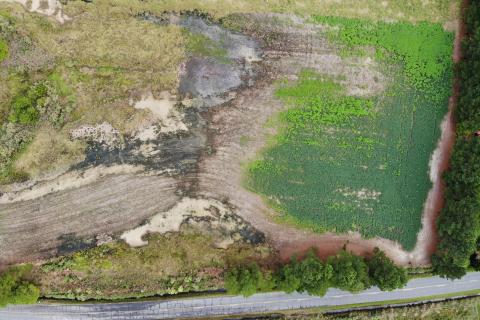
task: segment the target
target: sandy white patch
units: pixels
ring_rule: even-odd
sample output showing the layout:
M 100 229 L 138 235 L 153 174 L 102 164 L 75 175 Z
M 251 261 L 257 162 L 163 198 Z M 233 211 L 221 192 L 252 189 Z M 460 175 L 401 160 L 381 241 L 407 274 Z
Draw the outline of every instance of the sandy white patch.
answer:
M 104 122 L 95 126 L 88 125 L 84 125 L 70 131 L 70 137 L 73 139 L 84 139 L 92 141 L 110 146 L 114 146 L 119 144 L 121 140 L 119 131 L 107 122 Z
M 188 129 L 183 121 L 183 117 L 175 107 L 176 101 L 176 97 L 172 95 L 167 91 L 162 91 L 158 100 L 156 99 L 151 92 L 150 92 L 143 96 L 141 100 L 135 102 L 131 101 L 131 104 L 137 109 L 146 109 L 150 110 L 156 122 L 160 124 L 150 125 L 139 130 L 135 136 L 138 140 L 145 141 L 152 140 L 157 138 L 160 133 L 169 133 L 181 131 L 187 131 Z
M 215 200 L 184 198 L 169 210 L 158 214 L 153 217 L 149 223 L 131 230 L 124 232 L 121 237 L 126 243 L 133 247 L 145 246 L 148 242 L 142 239 L 142 237 L 151 232 L 162 233 L 178 231 L 185 220 L 190 217 L 205 217 L 218 218 L 227 214 L 231 211 L 221 203 Z
M 60 176 L 54 180 L 32 186 L 28 189 L 15 192 L 5 192 L 0 197 L 0 204 L 2 204 L 35 199 L 46 195 L 52 193 L 64 190 L 77 188 L 91 183 L 102 177 L 109 175 L 117 174 L 136 173 L 144 170 L 143 166 L 121 165 L 107 167 L 103 166 L 95 167 L 82 171 L 69 172 Z
M 245 61 L 249 63 L 262 61 L 262 58 L 258 55 L 257 50 L 254 49 L 256 48 L 249 47 L 245 45 L 241 45 L 236 52 L 236 55 L 241 57 L 245 59 Z
M 63 11 L 62 4 L 57 0 L 31 0 L 29 8 L 28 6 L 29 0 L 0 0 L 4 2 L 15 2 L 20 4 L 24 7 L 31 12 L 34 12 L 48 16 L 53 16 L 58 22 L 62 24 L 67 21 L 71 20 L 71 18 L 64 14 Z

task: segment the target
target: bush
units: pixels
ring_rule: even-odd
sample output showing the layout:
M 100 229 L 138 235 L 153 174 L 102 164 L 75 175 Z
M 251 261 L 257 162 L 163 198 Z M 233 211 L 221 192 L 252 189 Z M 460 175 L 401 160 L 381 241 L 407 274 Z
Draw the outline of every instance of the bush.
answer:
M 344 250 L 336 256 L 329 259 L 334 271 L 333 273 L 332 282 L 333 286 L 340 289 L 352 292 L 358 292 L 367 289 L 370 285 L 368 267 L 364 259 L 354 255 Z
M 253 262 L 247 265 L 235 267 L 225 273 L 225 286 L 228 292 L 232 294 L 241 294 L 246 297 L 250 296 L 256 293 L 256 292 L 269 291 L 275 287 L 275 283 L 270 272 L 263 272 L 257 264 Z
M 401 267 L 395 266 L 393 262 L 381 251 L 376 247 L 374 251 L 374 256 L 367 262 L 369 271 L 369 276 L 371 280 L 371 284 L 376 286 L 383 291 L 390 291 L 399 288 L 403 287 L 407 282 L 407 274 L 405 269 Z
M 307 292 L 313 295 L 323 296 L 327 291 L 330 285 L 330 280 L 333 274 L 333 269 L 331 265 L 327 263 L 323 263 L 315 254 L 315 250 L 310 250 L 305 258 L 300 263 L 294 258 L 291 263 L 286 265 L 281 268 L 277 275 L 277 288 L 288 293 L 295 291 L 302 292 Z
M 8 304 L 30 304 L 35 303 L 38 299 L 41 291 L 36 286 L 25 279 L 25 277 L 31 269 L 32 265 L 25 265 L 23 266 L 18 266 L 10 268 L 0 276 L 0 306 L 2 307 Z
M 10 114 L 8 118 L 9 122 L 13 123 L 28 124 L 33 124 L 37 122 L 40 116 L 40 107 L 44 104 L 48 91 L 46 85 L 42 83 L 37 83 L 29 88 L 26 92 L 14 98 L 11 108 Z

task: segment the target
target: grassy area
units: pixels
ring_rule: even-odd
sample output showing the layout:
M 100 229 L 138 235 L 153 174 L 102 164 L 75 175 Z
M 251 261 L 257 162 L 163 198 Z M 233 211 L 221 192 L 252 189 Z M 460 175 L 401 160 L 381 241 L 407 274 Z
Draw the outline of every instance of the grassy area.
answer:
M 459 293 L 410 299 L 383 301 L 372 303 L 365 303 L 337 306 L 328 306 L 315 308 L 285 311 L 276 313 L 275 315 L 264 313 L 249 316 L 264 319 L 299 320 L 324 320 L 333 319 L 356 320 L 398 320 L 402 319 L 409 320 L 455 320 L 460 319 L 471 320 L 478 319 L 480 314 L 480 298 L 476 297 L 480 292 L 479 290 L 460 292 Z M 419 303 L 426 301 L 442 300 L 452 298 L 452 300 L 433 302 L 431 303 L 408 306 L 386 307 L 397 305 Z M 337 310 L 352 310 L 351 312 L 339 314 L 326 314 L 329 312 Z M 459 299 L 454 299 L 462 296 L 472 296 L 471 298 Z M 361 310 L 370 307 L 378 307 L 378 309 L 370 310 Z M 231 316 L 232 320 L 239 316 Z
M 8 46 L 6 42 L 4 40 L 0 39 L 0 64 L 8 55 Z
M 384 67 L 385 73 L 395 75 L 385 92 L 374 97 L 364 98 L 347 96 L 343 88 L 331 80 L 309 71 L 301 73 L 297 82 L 284 82 L 275 94 L 291 108 L 281 114 L 280 123 L 284 128 L 275 139 L 276 143 L 264 151 L 260 159 L 249 166 L 247 186 L 262 195 L 281 213 L 280 221 L 322 232 L 327 231 L 344 232 L 355 230 L 367 237 L 379 236 L 398 241 L 407 249 L 412 249 L 416 241 L 416 235 L 420 227 L 423 204 L 431 184 L 428 175 L 428 163 L 440 134 L 439 125 L 447 110 L 451 81 L 451 57 L 453 36 L 436 24 L 379 23 L 341 18 L 315 17 L 316 22 L 334 27 L 329 35 L 332 39 L 337 39 L 344 52 L 358 52 L 358 48 L 372 45 L 375 49 L 375 57 Z
M 172 294 L 195 291 L 215 290 L 223 286 L 223 270 L 230 265 L 234 265 L 249 259 L 261 261 L 269 257 L 270 249 L 265 246 L 254 247 L 250 245 L 233 245 L 226 249 L 221 249 L 214 247 L 212 237 L 196 234 L 188 234 L 151 235 L 147 246 L 139 248 L 131 248 L 123 242 L 116 242 L 78 252 L 72 255 L 53 260 L 40 266 L 36 266 L 34 272 L 34 279 L 39 285 L 43 297 L 48 297 L 84 300 L 89 299 L 119 299 L 145 297 L 155 295 Z
M 177 84 L 177 73 L 181 62 L 185 60 L 185 49 L 188 38 L 181 28 L 174 26 L 161 26 L 138 20 L 126 5 L 107 12 L 100 10 L 101 4 L 93 6 L 80 2 L 70 4 L 77 14 L 72 22 L 61 26 L 46 17 L 35 14 L 25 14 L 23 7 L 13 4 L 2 3 L 0 10 L 0 38 L 5 37 L 0 44 L 0 55 L 8 66 L 1 69 L 0 80 L 7 85 L 0 88 L 0 124 L 4 139 L 0 139 L 0 183 L 7 183 L 31 177 L 35 178 L 44 173 L 59 169 L 65 169 L 82 159 L 84 145 L 69 140 L 69 131 L 80 125 L 108 122 L 122 134 L 132 134 L 148 115 L 147 111 L 134 109 L 129 101 L 133 96 L 139 98 L 141 94 L 149 90 L 156 92 L 167 90 L 173 91 Z M 44 89 L 41 96 L 34 96 L 35 89 Z M 8 42 L 14 50 L 6 55 Z M 20 135 L 23 139 L 12 139 L 13 135 Z M 44 63 L 45 57 L 49 58 L 53 62 Z M 45 103 L 49 103 L 53 108 L 44 108 Z M 48 110 L 43 117 L 42 109 Z M 32 54 L 36 50 L 42 54 Z
M 334 319 L 357 320 L 371 319 L 376 320 L 392 319 L 431 320 L 455 320 L 460 319 L 471 320 L 478 319 L 480 314 L 480 298 L 476 297 L 466 299 L 452 300 L 419 305 L 366 311 L 353 311 L 349 313 L 340 315 L 323 315 L 327 311 L 352 309 L 386 305 L 405 304 L 419 302 L 427 300 L 444 299 L 473 295 L 479 295 L 479 290 L 471 291 L 413 299 L 386 301 L 373 304 L 369 303 L 334 307 L 326 307 L 317 309 L 300 315 L 294 311 L 287 314 L 284 318 L 286 320 L 300 319 L 304 320 L 311 319 Z
M 156 1 L 124 0 L 104 0 L 95 2 L 95 6 L 101 12 L 110 12 L 114 13 L 126 9 L 133 13 L 148 11 L 157 14 L 172 10 L 177 11 L 197 9 L 208 12 L 218 18 L 235 12 L 252 13 L 272 12 L 285 13 L 293 13 L 303 15 L 319 14 L 341 16 L 355 18 L 361 17 L 378 20 L 403 20 L 415 22 L 417 21 L 446 22 L 451 20 L 457 15 L 459 0 L 432 0 L 428 1 L 416 0 L 407 0 L 403 1 L 391 0 L 380 1 L 374 0 L 344 0 L 336 1 L 324 0 L 320 1 L 314 0 L 300 0 L 296 1 L 280 0 L 261 1 L 255 0 L 223 1 L 207 0 L 190 0 L 178 1 L 174 0 Z M 70 2 L 66 7 L 67 14 L 74 15 L 85 5 L 80 1 Z
M 95 124 L 107 121 L 123 134 L 131 134 L 146 117 L 146 113 L 132 108 L 129 103 L 131 96 L 137 97 L 150 88 L 157 92 L 165 90 L 174 91 L 177 85 L 177 71 L 188 53 L 221 57 L 226 53 L 199 36 L 187 33 L 177 26 L 158 25 L 138 19 L 136 15 L 145 12 L 159 15 L 166 11 L 177 11 L 197 9 L 205 11 L 217 18 L 240 12 L 269 12 L 294 13 L 302 15 L 323 14 L 350 17 L 367 17 L 374 20 L 433 21 L 443 23 L 453 20 L 456 15 L 455 0 L 432 0 L 427 2 L 419 0 L 399 1 L 388 0 L 384 1 L 365 0 L 321 1 L 303 0 L 294 2 L 282 0 L 268 1 L 244 0 L 232 2 L 191 0 L 179 1 L 102 0 L 89 3 L 82 1 L 69 1 L 64 7 L 66 14 L 72 17 L 72 21 L 64 25 L 60 25 L 45 17 L 37 14 L 26 14 L 21 6 L 2 2 L 0 10 L 2 35 L 0 45 L 0 59 L 17 66 L 6 70 L 2 69 L 2 78 L 9 77 L 21 71 L 23 80 L 35 82 L 37 78 L 53 72 L 71 89 L 72 110 L 63 127 L 54 129 L 64 138 L 70 129 L 81 124 Z M 34 148 L 24 148 L 40 130 L 28 127 L 30 137 L 8 154 L 9 163 L 3 166 L 3 183 L 15 180 L 16 173 L 14 168 L 23 164 L 12 165 L 21 150 L 25 158 L 32 158 L 35 152 Z M 0 118 L 9 113 L 15 92 L 6 92 L 5 88 L 0 88 Z M 71 154 L 66 148 L 64 153 L 58 154 L 53 163 L 75 163 L 76 149 Z M 25 52 L 12 51 L 8 48 L 25 48 Z M 52 154 L 38 162 L 51 161 Z M 40 63 L 42 59 L 55 62 L 44 64 Z M 42 54 L 33 54 L 36 47 Z M 30 171 L 49 169 L 37 167 Z M 37 65 L 34 71 L 29 65 Z

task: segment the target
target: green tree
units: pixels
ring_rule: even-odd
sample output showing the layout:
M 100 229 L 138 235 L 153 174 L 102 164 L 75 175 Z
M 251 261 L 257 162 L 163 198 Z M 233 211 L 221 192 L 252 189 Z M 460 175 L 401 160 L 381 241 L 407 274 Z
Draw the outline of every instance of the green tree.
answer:
M 8 304 L 31 304 L 36 302 L 39 298 L 40 290 L 36 286 L 25 279 L 26 274 L 31 270 L 31 265 L 11 267 L 0 276 L 0 306 L 5 306 Z
M 327 263 L 323 263 L 316 255 L 314 249 L 312 249 L 307 254 L 305 258 L 299 263 L 294 257 L 289 264 L 283 266 L 277 275 L 277 288 L 288 293 L 295 291 L 304 292 L 308 292 L 309 294 L 323 296 L 329 288 L 333 272 L 332 266 Z
M 281 267 L 279 271 L 276 276 L 277 288 L 282 291 L 289 293 L 296 291 L 298 291 L 302 283 L 300 271 L 299 264 L 295 257 L 293 257 L 291 262 Z
M 407 282 L 407 276 L 406 271 L 404 268 L 396 266 L 384 253 L 377 248 L 375 248 L 373 257 L 367 262 L 369 271 L 369 275 L 371 280 L 371 284 L 379 287 L 383 291 L 390 291 L 399 288 L 403 287 Z
M 333 268 L 332 285 L 340 289 L 352 292 L 358 292 L 370 287 L 370 281 L 368 271 L 368 267 L 364 259 L 354 255 L 343 249 L 338 255 L 329 259 L 329 261 Z
M 458 103 L 455 112 L 457 138 L 450 161 L 449 170 L 444 174 L 446 187 L 445 198 L 445 204 L 437 221 L 437 226 L 439 241 L 436 252 L 432 257 L 432 265 L 435 273 L 441 276 L 454 279 L 462 277 L 468 270 L 470 263 L 477 264 L 476 254 L 471 261 L 472 256 L 478 250 L 476 242 L 480 235 L 480 138 L 472 134 L 479 130 L 480 116 L 479 108 L 480 100 L 480 75 L 478 71 L 480 67 L 480 1 L 470 1 L 464 18 L 467 30 L 462 49 L 463 60 L 458 66 L 456 74 L 460 82 Z
M 228 292 L 232 294 L 241 294 L 246 297 L 255 294 L 256 292 L 269 291 L 275 287 L 275 282 L 270 272 L 263 273 L 258 264 L 253 262 L 243 266 L 238 266 L 226 272 L 225 277 L 225 286 Z
M 307 291 L 309 294 L 323 296 L 327 291 L 330 285 L 330 281 L 333 275 L 333 270 L 332 266 L 328 263 L 323 263 L 316 255 L 313 249 L 308 252 L 306 257 L 301 262 L 298 267 L 298 271 L 301 281 L 301 283 L 298 289 L 300 292 Z

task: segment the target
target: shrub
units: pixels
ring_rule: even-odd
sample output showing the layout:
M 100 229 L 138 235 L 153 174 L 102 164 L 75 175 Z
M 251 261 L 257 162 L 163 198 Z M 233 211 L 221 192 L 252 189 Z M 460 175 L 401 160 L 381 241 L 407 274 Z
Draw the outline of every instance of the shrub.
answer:
M 257 264 L 252 262 L 250 264 L 233 268 L 225 273 L 225 286 L 228 292 L 232 294 L 241 294 L 246 297 L 255 294 L 256 292 L 269 291 L 274 288 L 275 284 L 270 272 L 263 272 Z
M 31 269 L 32 265 L 26 265 L 22 266 L 18 266 L 10 268 L 0 276 L 0 306 L 5 306 L 8 304 L 31 304 L 36 302 L 39 298 L 40 290 L 36 286 L 25 279 L 25 277 Z
M 37 122 L 40 116 L 39 106 L 43 105 L 45 101 L 48 91 L 46 85 L 42 83 L 37 83 L 29 88 L 26 92 L 14 98 L 11 108 L 10 114 L 8 118 L 9 122 L 15 123 L 26 124 L 33 124 Z
M 369 271 L 369 276 L 371 280 L 371 284 L 377 286 L 383 291 L 390 291 L 399 288 L 403 287 L 407 282 L 407 276 L 406 271 L 404 268 L 396 266 L 384 253 L 377 248 L 375 248 L 374 252 L 374 256 L 367 262 Z
M 329 259 L 329 261 L 333 268 L 332 284 L 337 288 L 352 292 L 358 292 L 370 287 L 370 282 L 367 264 L 363 258 L 354 255 L 344 250 L 336 256 Z

